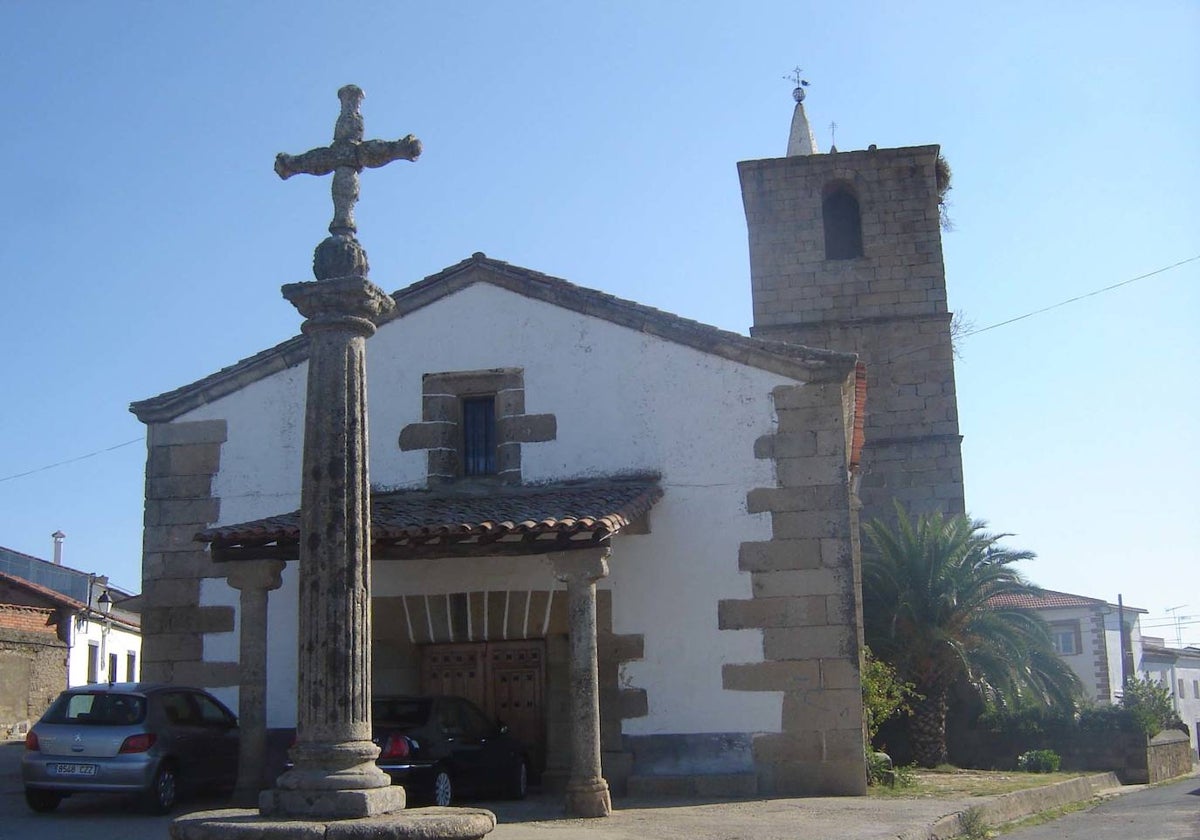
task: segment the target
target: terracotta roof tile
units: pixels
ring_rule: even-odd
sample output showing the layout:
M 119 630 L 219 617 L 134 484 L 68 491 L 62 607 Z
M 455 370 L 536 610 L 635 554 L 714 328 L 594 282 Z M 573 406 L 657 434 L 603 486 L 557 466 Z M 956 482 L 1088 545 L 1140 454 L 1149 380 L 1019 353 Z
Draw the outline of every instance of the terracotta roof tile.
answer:
M 415 543 L 444 538 L 462 539 L 483 538 L 488 541 L 512 535 L 522 536 L 590 534 L 595 540 L 610 536 L 646 512 L 663 496 L 656 478 L 643 477 L 630 479 L 612 478 L 518 487 L 502 487 L 465 484 L 430 490 L 411 490 L 377 493 L 372 496 L 372 538 L 377 543 Z M 295 543 L 299 537 L 299 510 L 282 515 L 207 529 L 195 538 L 219 548 Z
M 1114 606 L 1104 600 L 1044 589 L 1034 594 L 1006 594 L 994 596 L 988 601 L 989 606 L 996 608 L 1021 609 L 1070 608 L 1090 608 Z M 1143 609 L 1128 606 L 1124 609 L 1134 612 L 1147 612 Z

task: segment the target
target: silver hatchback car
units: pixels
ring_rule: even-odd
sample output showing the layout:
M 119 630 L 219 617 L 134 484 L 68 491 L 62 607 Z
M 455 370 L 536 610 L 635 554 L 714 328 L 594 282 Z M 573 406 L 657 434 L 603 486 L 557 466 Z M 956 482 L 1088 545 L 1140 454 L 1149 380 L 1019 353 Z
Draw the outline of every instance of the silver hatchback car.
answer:
M 61 693 L 27 736 L 21 767 L 27 805 L 36 812 L 54 811 L 63 798 L 74 793 L 137 794 L 146 810 L 164 814 L 174 806 L 181 789 L 217 788 L 232 789 L 236 783 L 239 734 L 236 717 L 214 697 L 201 689 L 145 683 L 117 683 L 77 687 Z

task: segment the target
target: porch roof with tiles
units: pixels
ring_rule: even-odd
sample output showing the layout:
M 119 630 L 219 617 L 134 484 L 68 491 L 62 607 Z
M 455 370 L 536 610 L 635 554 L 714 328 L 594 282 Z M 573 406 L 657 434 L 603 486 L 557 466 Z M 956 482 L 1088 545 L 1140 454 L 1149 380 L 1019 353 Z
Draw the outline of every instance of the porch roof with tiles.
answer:
M 663 494 L 656 475 L 555 482 L 551 484 L 515 486 L 466 481 L 429 490 L 404 490 L 371 494 L 372 560 L 462 556 L 527 555 L 596 547 L 620 532 L 636 529 Z M 247 522 L 209 528 L 196 535 L 196 540 L 210 544 L 214 560 L 297 559 L 300 530 L 300 510 Z

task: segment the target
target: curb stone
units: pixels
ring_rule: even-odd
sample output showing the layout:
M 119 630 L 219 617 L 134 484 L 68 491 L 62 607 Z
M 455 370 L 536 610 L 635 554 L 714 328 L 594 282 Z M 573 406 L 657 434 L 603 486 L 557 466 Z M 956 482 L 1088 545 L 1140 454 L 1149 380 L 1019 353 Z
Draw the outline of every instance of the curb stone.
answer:
M 982 800 L 974 809 L 978 810 L 990 826 L 996 826 L 1059 807 L 1091 799 L 1102 794 L 1116 795 L 1145 787 L 1141 785 L 1122 786 L 1113 771 L 1068 780 L 1043 787 L 1016 791 Z M 910 831 L 898 836 L 897 840 L 950 840 L 960 835 L 961 819 L 966 810 L 942 817 L 927 828 Z

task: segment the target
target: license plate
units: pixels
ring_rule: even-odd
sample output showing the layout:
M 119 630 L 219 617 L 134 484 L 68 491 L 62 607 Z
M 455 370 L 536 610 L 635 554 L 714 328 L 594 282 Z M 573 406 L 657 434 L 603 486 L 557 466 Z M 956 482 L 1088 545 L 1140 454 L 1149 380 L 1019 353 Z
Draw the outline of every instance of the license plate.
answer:
M 96 776 L 97 766 L 93 764 L 58 763 L 49 765 L 50 772 L 56 775 L 63 776 Z

